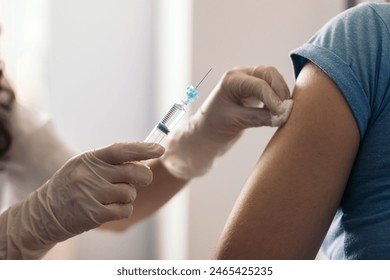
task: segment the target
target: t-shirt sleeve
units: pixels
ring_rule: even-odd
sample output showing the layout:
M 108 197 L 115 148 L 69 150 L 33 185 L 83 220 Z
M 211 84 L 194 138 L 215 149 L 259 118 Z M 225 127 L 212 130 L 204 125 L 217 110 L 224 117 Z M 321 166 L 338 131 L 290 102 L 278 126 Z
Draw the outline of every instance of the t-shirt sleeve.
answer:
M 309 59 L 320 68 L 335 82 L 346 99 L 353 113 L 359 128 L 361 138 L 363 138 L 371 120 L 379 111 L 387 90 L 380 81 L 385 81 L 388 86 L 390 67 L 390 38 L 388 26 L 388 22 L 390 15 L 390 4 L 374 4 L 370 3 L 357 6 L 340 14 L 329 22 L 312 37 L 307 43 L 291 52 L 295 75 L 297 77 L 305 64 Z M 384 6 L 377 10 L 378 5 Z

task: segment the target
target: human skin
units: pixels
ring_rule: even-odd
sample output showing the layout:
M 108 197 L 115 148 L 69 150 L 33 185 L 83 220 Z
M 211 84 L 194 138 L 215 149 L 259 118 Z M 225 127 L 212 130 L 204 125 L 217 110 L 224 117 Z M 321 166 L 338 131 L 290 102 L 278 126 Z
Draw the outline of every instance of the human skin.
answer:
M 307 63 L 299 75 L 293 94 L 294 106 L 288 122 L 276 132 L 258 161 L 251 175 L 245 185 L 232 211 L 218 243 L 214 257 L 218 259 L 314 259 L 331 223 L 344 191 L 360 142 L 359 130 L 349 106 L 338 88 L 328 76 L 312 63 Z

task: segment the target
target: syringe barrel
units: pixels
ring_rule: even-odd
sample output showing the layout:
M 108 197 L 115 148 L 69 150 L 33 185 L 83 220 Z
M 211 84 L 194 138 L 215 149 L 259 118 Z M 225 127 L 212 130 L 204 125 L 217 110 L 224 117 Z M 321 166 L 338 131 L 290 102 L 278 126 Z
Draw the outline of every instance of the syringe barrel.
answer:
M 180 103 L 175 103 L 171 108 L 160 121 L 144 141 L 145 142 L 149 142 L 162 143 L 165 138 L 182 117 L 185 113 L 185 105 Z
M 144 141 L 144 142 L 161 143 L 162 143 L 165 138 L 168 135 L 162 131 L 158 126 L 157 126 L 153 128 L 153 129 L 150 133 L 146 138 Z
M 168 130 L 170 132 L 174 126 L 175 126 L 185 113 L 185 105 L 181 103 L 175 103 L 168 112 L 161 120 L 159 123 L 166 127 Z

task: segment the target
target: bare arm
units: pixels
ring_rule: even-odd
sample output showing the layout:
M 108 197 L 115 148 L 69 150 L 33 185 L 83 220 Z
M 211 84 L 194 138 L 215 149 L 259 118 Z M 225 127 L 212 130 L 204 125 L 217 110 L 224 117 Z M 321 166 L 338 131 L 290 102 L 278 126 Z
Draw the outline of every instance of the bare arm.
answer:
M 312 63 L 308 63 L 298 77 L 293 95 L 294 107 L 289 120 L 274 136 L 256 165 L 234 208 L 217 246 L 216 258 L 225 259 L 311 259 L 315 257 L 337 209 L 359 146 L 359 132 L 354 118 L 343 96 L 331 79 Z

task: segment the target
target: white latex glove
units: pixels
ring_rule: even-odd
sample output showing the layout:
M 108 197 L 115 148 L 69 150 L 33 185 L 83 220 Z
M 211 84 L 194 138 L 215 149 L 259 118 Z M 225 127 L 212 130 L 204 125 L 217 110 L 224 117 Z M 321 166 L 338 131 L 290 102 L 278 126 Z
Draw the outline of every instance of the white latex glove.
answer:
M 128 218 L 132 213 L 133 208 L 132 204 L 136 196 L 136 187 L 149 185 L 152 180 L 152 172 L 147 166 L 139 161 L 159 157 L 165 149 L 156 143 L 120 143 L 82 154 L 71 159 L 60 169 L 41 187 L 32 193 L 25 199 L 11 207 L 0 216 L 0 259 L 33 259 L 40 258 L 58 242 L 62 241 L 88 230 L 95 228 L 108 221 Z
M 227 72 L 201 107 L 190 119 L 187 125 L 172 135 L 168 140 L 166 146 L 166 152 L 161 161 L 173 175 L 182 179 L 188 179 L 205 174 L 210 168 L 215 158 L 226 152 L 239 137 L 245 128 L 264 126 L 280 126 L 287 120 L 292 108 L 292 101 L 288 87 L 280 73 L 273 67 L 258 66 L 256 67 L 235 69 Z

